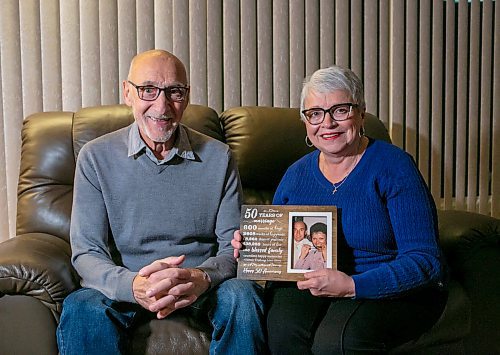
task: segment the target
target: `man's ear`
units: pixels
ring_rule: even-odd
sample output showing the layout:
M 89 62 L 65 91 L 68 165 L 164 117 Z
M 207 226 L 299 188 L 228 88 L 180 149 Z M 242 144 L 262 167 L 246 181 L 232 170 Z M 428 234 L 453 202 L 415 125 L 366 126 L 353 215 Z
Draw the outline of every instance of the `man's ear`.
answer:
M 122 88 L 123 98 L 126 105 L 130 106 L 132 105 L 131 96 L 130 98 L 131 93 L 130 91 L 130 87 L 128 84 L 127 80 L 123 80 L 122 84 Z

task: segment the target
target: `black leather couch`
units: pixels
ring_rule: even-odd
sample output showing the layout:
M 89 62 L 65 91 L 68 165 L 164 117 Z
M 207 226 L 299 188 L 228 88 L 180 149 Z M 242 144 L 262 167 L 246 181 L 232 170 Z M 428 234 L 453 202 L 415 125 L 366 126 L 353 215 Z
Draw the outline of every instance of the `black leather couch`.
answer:
M 55 331 L 65 296 L 79 286 L 78 276 L 70 264 L 69 228 L 75 160 L 81 147 L 91 139 L 129 124 L 133 119 L 129 109 L 121 105 L 86 108 L 76 112 L 56 112 L 33 114 L 24 121 L 22 133 L 22 152 L 18 194 L 17 235 L 0 244 L 0 354 L 57 354 Z M 458 211 L 439 211 L 439 224 L 441 243 L 451 268 L 450 297 L 443 315 L 434 328 L 418 340 L 398 348 L 394 353 L 439 354 L 447 352 L 453 354 L 500 353 L 500 278 L 497 273 L 500 268 L 500 220 L 488 216 Z M 298 109 L 259 107 L 243 107 L 231 109 L 218 116 L 215 111 L 203 106 L 190 105 L 185 113 L 184 123 L 229 145 L 236 156 L 244 189 L 245 203 L 266 204 L 271 202 L 274 191 L 286 168 L 309 150 L 304 143 L 305 130 L 299 119 Z M 134 332 L 132 352 L 139 354 L 207 354 L 210 340 L 210 325 L 197 323 L 190 317 L 175 313 L 165 320 L 154 320 Z M 367 115 L 366 134 L 375 138 L 390 140 L 382 123 L 375 116 Z

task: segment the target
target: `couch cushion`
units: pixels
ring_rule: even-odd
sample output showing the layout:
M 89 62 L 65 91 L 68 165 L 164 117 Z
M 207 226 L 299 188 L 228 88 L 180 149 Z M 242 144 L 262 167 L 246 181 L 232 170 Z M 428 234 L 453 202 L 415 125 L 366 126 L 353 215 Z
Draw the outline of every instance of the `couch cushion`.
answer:
M 434 353 L 428 349 L 436 349 L 436 354 L 441 353 L 445 353 L 446 350 L 463 349 L 463 343 L 462 339 L 470 333 L 471 329 L 471 322 L 470 301 L 465 291 L 459 282 L 451 280 L 449 287 L 449 293 L 448 300 L 442 315 L 431 329 L 420 336 L 417 340 L 408 342 L 392 350 L 390 354 L 411 354 L 420 353 L 427 354 Z
M 195 317 L 188 315 L 181 311 L 176 311 L 163 320 L 154 319 L 145 324 L 141 324 L 133 333 L 131 354 L 165 355 L 188 354 L 208 354 L 210 343 L 212 330 L 208 320 L 204 321 Z

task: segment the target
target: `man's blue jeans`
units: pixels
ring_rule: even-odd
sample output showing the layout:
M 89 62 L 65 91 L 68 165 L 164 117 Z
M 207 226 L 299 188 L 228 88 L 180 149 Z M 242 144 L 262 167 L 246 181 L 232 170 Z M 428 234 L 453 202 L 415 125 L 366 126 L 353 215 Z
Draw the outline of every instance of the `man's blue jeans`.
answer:
M 60 355 L 87 354 L 121 354 L 126 353 L 129 346 L 126 341 L 130 338 L 130 332 L 144 313 L 149 312 L 136 304 L 112 301 L 94 289 L 82 288 L 70 294 L 63 303 L 63 310 L 57 332 L 57 339 Z M 264 329 L 264 307 L 262 297 L 262 288 L 255 283 L 247 280 L 230 279 L 219 285 L 189 307 L 201 307 L 208 316 L 213 326 L 212 339 L 210 347 L 210 354 L 261 354 L 266 352 Z

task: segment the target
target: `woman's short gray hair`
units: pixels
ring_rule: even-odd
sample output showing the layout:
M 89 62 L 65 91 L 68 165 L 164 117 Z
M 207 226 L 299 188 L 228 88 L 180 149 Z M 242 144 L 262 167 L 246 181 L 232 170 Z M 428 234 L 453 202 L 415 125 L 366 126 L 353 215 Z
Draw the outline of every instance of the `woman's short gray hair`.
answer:
M 353 98 L 353 103 L 359 105 L 360 108 L 364 110 L 365 106 L 364 91 L 363 84 L 356 74 L 350 70 L 336 65 L 330 67 L 317 70 L 310 76 L 305 78 L 301 94 L 300 105 L 300 111 L 304 111 L 304 101 L 311 91 L 319 93 L 330 93 L 338 90 L 347 92 Z M 303 120 L 305 119 L 301 112 L 301 116 Z

